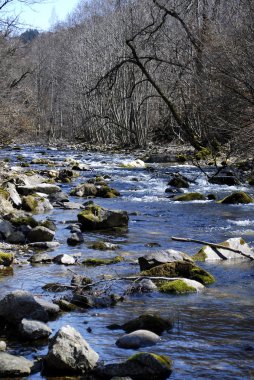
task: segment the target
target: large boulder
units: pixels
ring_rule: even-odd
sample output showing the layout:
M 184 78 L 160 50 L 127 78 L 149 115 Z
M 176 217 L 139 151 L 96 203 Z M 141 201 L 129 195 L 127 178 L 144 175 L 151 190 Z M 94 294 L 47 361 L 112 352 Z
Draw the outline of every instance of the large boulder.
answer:
M 190 256 L 183 252 L 174 250 L 173 249 L 169 249 L 167 250 L 154 252 L 149 254 L 145 256 L 139 257 L 138 259 L 141 271 L 150 269 L 156 266 L 170 262 L 179 261 L 184 261 L 193 262 L 193 260 Z
M 49 200 L 43 197 L 36 195 L 27 195 L 22 198 L 22 208 L 23 210 L 35 213 L 43 213 L 47 211 L 49 211 L 53 209 L 53 207 L 49 201 Z
M 82 336 L 75 329 L 68 325 L 61 328 L 52 339 L 49 346 L 49 350 L 44 360 L 45 369 L 47 373 L 60 375 L 58 374 L 84 374 L 92 370 L 96 365 L 99 358 L 98 354 L 93 350 Z
M 130 349 L 128 348 L 136 349 L 142 347 L 144 347 L 154 345 L 158 342 L 159 342 L 160 338 L 158 335 L 153 332 L 146 330 L 137 330 L 127 334 L 126 334 L 121 337 L 116 341 L 116 345 L 121 348 L 125 348 Z
M 49 317 L 48 313 L 45 309 L 35 298 L 31 293 L 21 290 L 17 290 L 7 294 L 4 298 L 0 300 L 0 318 L 4 319 L 7 322 L 13 324 L 19 323 L 23 318 L 27 318 L 42 321 L 48 321 Z
M 254 203 L 254 199 L 248 194 L 242 191 L 238 191 L 240 192 L 235 192 L 226 197 L 218 202 L 218 203 L 225 204 L 245 204 Z
M 157 334 L 161 334 L 163 331 L 172 329 L 173 325 L 172 321 L 169 319 L 164 318 L 158 315 L 152 314 L 144 314 L 126 323 L 121 327 L 128 333 L 135 331 L 136 330 L 148 330 L 153 332 Z
M 190 262 L 182 261 L 177 261 L 169 263 L 163 264 L 158 266 L 154 267 L 149 270 L 143 271 L 140 274 L 141 276 L 158 277 L 184 278 L 191 279 L 206 285 L 212 284 L 215 280 L 213 276 L 205 270 Z
M 207 261 L 228 260 L 249 260 L 246 256 L 240 254 L 240 252 L 253 258 L 254 261 L 254 252 L 246 242 L 241 238 L 231 238 L 219 244 L 225 247 L 225 248 L 217 248 L 206 245 L 201 248 L 193 257 L 194 260 L 199 261 Z M 239 253 L 233 251 L 226 248 L 229 248 L 239 251 Z
M 168 378 L 172 372 L 172 360 L 168 357 L 163 355 L 159 355 L 151 353 L 146 353 L 142 352 L 132 356 L 126 361 L 122 363 L 110 364 L 98 367 L 95 372 L 104 379 L 110 379 L 115 376 L 121 377 L 130 376 L 134 380 L 163 380 Z
M 34 228 L 28 233 L 27 238 L 31 243 L 36 242 L 45 242 L 52 241 L 54 237 L 55 233 L 55 232 L 45 227 L 41 226 L 38 226 Z
M 31 370 L 33 366 L 33 362 L 22 357 L 11 355 L 5 352 L 0 352 L 0 378 L 4 378 L 6 379 L 8 378 L 19 377 L 27 376 L 31 374 Z
M 97 205 L 93 203 L 92 204 L 88 204 L 82 212 L 78 214 L 78 220 L 81 224 L 83 230 L 97 230 L 110 229 L 116 227 L 124 227 L 128 225 L 128 219 L 129 221 L 128 215 L 126 211 L 114 210 L 109 210 Z

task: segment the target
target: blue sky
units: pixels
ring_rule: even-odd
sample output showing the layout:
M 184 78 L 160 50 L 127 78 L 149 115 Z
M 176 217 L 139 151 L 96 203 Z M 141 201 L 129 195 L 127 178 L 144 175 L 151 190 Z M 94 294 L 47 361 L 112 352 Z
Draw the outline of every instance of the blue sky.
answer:
M 44 30 L 48 30 L 52 25 L 53 21 L 63 21 L 66 17 L 76 6 L 79 2 L 79 0 L 45 0 L 40 4 L 34 4 L 30 6 L 25 5 L 21 6 L 20 4 L 16 3 L 15 8 L 15 14 L 19 16 L 20 21 L 25 24 L 24 29 L 32 28 L 33 29 Z

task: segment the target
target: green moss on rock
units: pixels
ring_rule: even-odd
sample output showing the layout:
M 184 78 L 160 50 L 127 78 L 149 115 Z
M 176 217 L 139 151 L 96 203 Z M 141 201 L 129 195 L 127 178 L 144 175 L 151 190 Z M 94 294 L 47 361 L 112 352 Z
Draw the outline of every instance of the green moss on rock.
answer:
M 39 225 L 38 224 L 38 223 L 33 217 L 29 216 L 23 216 L 19 217 L 15 217 L 11 218 L 10 222 L 15 226 L 27 225 L 33 228 Z
M 84 260 L 82 263 L 83 264 L 87 266 L 94 266 L 109 265 L 118 263 L 124 260 L 123 257 L 119 256 L 117 256 L 112 259 L 107 259 L 93 258 Z
M 201 148 L 199 151 L 195 152 L 194 156 L 196 160 L 200 161 L 201 160 L 207 159 L 211 154 L 211 151 L 207 148 Z
M 180 280 L 169 281 L 165 282 L 159 287 L 159 291 L 163 293 L 182 294 L 193 292 L 197 292 L 195 288 L 191 286 L 186 284 L 185 281 L 178 279 Z
M 29 196 L 24 196 L 22 199 L 22 208 L 26 211 L 34 212 L 38 206 L 38 197 L 36 197 L 32 195 L 27 195 Z
M 9 194 L 9 193 L 6 189 L 2 188 L 0 188 L 0 197 L 6 200 L 8 200 L 10 195 Z
M 201 248 L 199 252 L 194 255 L 193 258 L 196 261 L 206 262 L 205 261 L 207 257 L 207 253 L 206 255 L 204 248 Z
M 190 279 L 195 280 L 203 284 L 203 285 L 207 285 L 211 284 L 215 282 L 215 278 L 209 273 L 203 269 L 194 264 L 190 262 L 182 261 L 177 261 L 169 263 L 163 264 L 142 272 L 139 274 L 142 276 L 166 277 L 181 277 Z
M 205 196 L 199 193 L 195 192 L 196 193 L 188 193 L 177 196 L 172 199 L 175 201 L 187 202 L 191 201 L 200 200 L 204 200 L 206 199 Z
M 147 357 L 145 361 L 149 362 L 148 357 L 149 359 L 149 355 L 151 359 L 155 359 L 157 361 L 162 365 L 166 367 L 170 370 L 172 369 L 172 365 L 173 363 L 171 359 L 167 356 L 163 355 L 159 355 L 152 353 L 147 353 L 142 352 L 135 354 L 128 358 L 127 361 L 128 362 L 136 361 L 135 362 L 143 361 L 144 356 L 148 356 Z
M 235 192 L 221 200 L 217 203 L 226 204 L 245 204 L 254 203 L 254 199 L 250 197 L 250 195 L 242 191 L 238 192 Z
M 9 267 L 12 263 L 14 258 L 13 254 L 10 253 L 0 252 L 0 265 L 5 267 Z

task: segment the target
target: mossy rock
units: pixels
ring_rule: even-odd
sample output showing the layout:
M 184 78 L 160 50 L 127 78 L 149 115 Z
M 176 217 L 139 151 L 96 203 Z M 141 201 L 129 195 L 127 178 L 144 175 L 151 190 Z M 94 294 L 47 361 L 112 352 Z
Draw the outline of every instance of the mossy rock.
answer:
M 62 311 L 69 312 L 74 311 L 78 309 L 78 307 L 70 302 L 69 302 L 64 299 L 60 299 L 57 303 L 60 308 Z
M 200 193 L 195 192 L 193 193 L 188 193 L 177 196 L 173 198 L 173 201 L 187 202 L 194 201 L 199 201 L 206 200 L 205 196 Z
M 93 258 L 84 260 L 82 263 L 83 264 L 87 266 L 94 266 L 109 265 L 118 263 L 123 261 L 124 260 L 123 257 L 119 256 L 117 256 L 112 259 L 103 259 L 97 258 L 99 259 Z
M 6 200 L 8 200 L 10 196 L 9 192 L 5 189 L 4 188 L 0 188 L 0 197 Z
M 254 177 L 252 177 L 248 179 L 248 183 L 250 186 L 254 186 Z
M 22 216 L 20 217 L 15 217 L 11 218 L 10 222 L 15 226 L 18 227 L 22 225 L 24 225 L 29 226 L 33 228 L 39 225 L 38 224 L 38 223 L 33 217 L 29 216 Z
M 100 186 L 102 187 L 97 187 L 97 192 L 96 196 L 104 198 L 112 198 L 119 197 L 120 195 L 120 193 L 116 190 L 108 186 Z
M 184 154 L 180 154 L 176 155 L 176 161 L 179 163 L 185 163 L 187 160 L 187 156 Z
M 88 246 L 88 248 L 96 250 L 106 251 L 107 250 L 115 250 L 119 248 L 119 246 L 115 244 L 109 243 L 107 243 L 103 241 L 98 241 Z
M 168 330 L 172 329 L 173 325 L 173 323 L 170 319 L 166 319 L 154 314 L 144 314 L 122 325 L 122 328 L 128 333 L 130 333 L 137 330 L 146 330 L 151 331 L 157 334 L 160 334 L 166 330 Z
M 205 262 L 207 258 L 207 255 L 204 248 L 201 248 L 198 253 L 196 253 L 193 257 L 194 260 L 196 261 Z
M 187 284 L 186 283 L 184 280 L 178 279 L 180 280 L 169 281 L 165 282 L 159 287 L 159 291 L 163 293 L 177 294 L 181 294 L 192 293 L 198 291 L 194 287 Z
M 29 196 L 24 196 L 22 199 L 22 209 L 26 211 L 33 212 L 35 212 L 39 202 L 38 199 L 39 198 L 32 195 L 27 195 Z
M 57 228 L 55 224 L 52 220 L 47 219 L 45 220 L 44 220 L 40 222 L 39 221 L 39 225 L 47 228 L 53 231 L 56 231 Z
M 204 285 L 208 285 L 215 282 L 215 278 L 209 273 L 203 269 L 194 264 L 190 262 L 182 261 L 175 261 L 175 262 L 163 264 L 142 272 L 140 274 L 141 276 L 164 277 L 181 277 L 191 279 L 199 282 Z
M 14 258 L 13 254 L 10 253 L 0 252 L 0 266 L 9 267 L 12 263 Z
M 254 203 L 254 199 L 248 194 L 242 191 L 238 192 L 235 192 L 221 200 L 217 203 L 226 204 L 245 204 Z
M 92 204 L 88 204 L 82 212 L 78 214 L 78 220 L 81 224 L 83 230 L 96 230 L 111 229 L 117 227 L 124 227 L 128 225 L 128 216 L 127 212 L 123 211 L 115 210 L 108 210 L 94 203 L 90 203 Z

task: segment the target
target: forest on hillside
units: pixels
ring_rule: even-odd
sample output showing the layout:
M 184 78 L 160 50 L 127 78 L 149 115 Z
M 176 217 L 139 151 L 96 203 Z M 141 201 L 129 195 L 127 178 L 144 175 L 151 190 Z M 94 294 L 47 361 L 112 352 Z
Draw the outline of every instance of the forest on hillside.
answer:
M 144 147 L 151 141 L 159 144 L 176 140 L 191 145 L 198 150 L 206 148 L 215 153 L 225 146 L 230 154 L 246 156 L 246 152 L 253 156 L 254 135 L 254 5 L 252 0 L 107 0 L 81 1 L 65 22 L 55 25 L 50 31 L 41 33 L 31 29 L 21 34 L 18 28 L 18 21 L 6 14 L 8 5 L 12 0 L 0 1 L 0 136 L 2 144 L 20 136 L 33 141 L 50 140 L 61 140 L 91 142 L 101 144 L 115 144 L 119 146 Z

